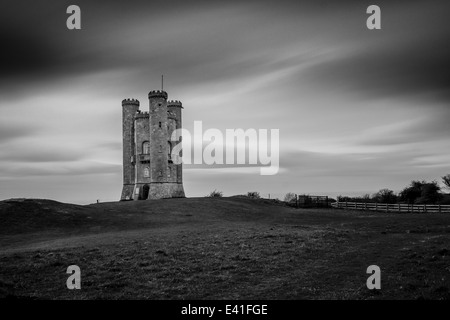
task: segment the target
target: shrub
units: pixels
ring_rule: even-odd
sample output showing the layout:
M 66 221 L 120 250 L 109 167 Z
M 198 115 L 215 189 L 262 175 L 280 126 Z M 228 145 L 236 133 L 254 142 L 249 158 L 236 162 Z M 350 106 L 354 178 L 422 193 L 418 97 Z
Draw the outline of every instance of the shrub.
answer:
M 255 199 L 259 199 L 260 197 L 260 196 L 259 192 L 255 192 L 257 191 L 253 192 L 249 192 L 247 193 L 247 197 Z
M 423 181 L 412 181 L 410 185 L 400 192 L 400 199 L 407 202 L 411 204 L 415 203 L 420 204 L 434 204 L 438 202 L 443 196 L 439 193 L 440 187 L 436 181 L 429 182 Z
M 369 203 L 374 202 L 376 201 L 367 194 L 366 194 L 362 196 L 352 197 L 339 195 L 337 198 L 337 201 L 342 202 L 350 202 Z
M 217 197 L 223 197 L 223 192 L 214 190 L 215 191 L 213 191 L 205 197 L 212 197 L 210 198 Z
M 373 200 L 374 198 L 377 202 L 384 203 L 393 204 L 397 203 L 397 195 L 395 194 L 393 190 L 387 189 L 385 189 L 387 188 L 379 190 L 375 195 L 374 193 Z
M 441 196 L 443 197 L 442 198 L 439 202 L 439 204 L 444 205 L 450 205 L 450 194 L 445 194 Z

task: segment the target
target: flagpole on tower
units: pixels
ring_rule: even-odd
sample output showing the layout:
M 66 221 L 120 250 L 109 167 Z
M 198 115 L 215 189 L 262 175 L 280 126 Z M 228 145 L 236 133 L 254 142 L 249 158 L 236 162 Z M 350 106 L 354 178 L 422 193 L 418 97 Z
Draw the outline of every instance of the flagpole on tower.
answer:
M 161 89 L 163 92 L 163 74 L 161 77 Z

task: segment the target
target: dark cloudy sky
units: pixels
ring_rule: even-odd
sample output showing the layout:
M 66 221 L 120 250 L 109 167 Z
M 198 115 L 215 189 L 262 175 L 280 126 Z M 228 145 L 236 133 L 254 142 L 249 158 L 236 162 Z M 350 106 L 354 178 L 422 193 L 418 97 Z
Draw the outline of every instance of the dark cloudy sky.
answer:
M 280 172 L 273 176 L 260 176 L 258 168 L 184 168 L 184 183 L 187 196 L 202 196 L 215 189 L 231 195 L 257 190 L 264 196 L 283 197 L 286 192 L 335 195 L 372 193 L 386 187 L 398 191 L 413 179 L 440 180 L 440 176 L 450 172 L 450 44 L 449 1 L 188 1 L 41 1 L 3 0 L 0 4 L 0 32 L 2 47 L 0 53 L 0 198 L 23 197 L 43 197 L 67 202 L 86 203 L 119 199 L 122 185 L 121 100 L 130 97 L 139 99 L 144 110 L 148 107 L 147 92 L 160 87 L 160 75 L 165 74 L 165 87 L 171 99 L 183 100 L 183 125 L 191 131 L 195 120 L 202 120 L 204 128 L 280 129 Z M 72 32 L 66 28 L 66 9 L 71 3 L 81 7 L 82 30 Z M 366 29 L 366 8 L 372 4 L 380 5 L 382 30 Z

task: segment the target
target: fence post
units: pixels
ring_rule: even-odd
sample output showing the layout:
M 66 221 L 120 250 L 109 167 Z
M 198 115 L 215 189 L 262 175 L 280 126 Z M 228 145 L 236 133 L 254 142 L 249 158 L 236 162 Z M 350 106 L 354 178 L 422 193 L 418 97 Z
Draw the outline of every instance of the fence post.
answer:
M 402 205 L 398 204 L 398 211 L 401 212 L 401 206 Z
M 388 214 L 389 210 L 389 204 L 386 203 L 386 211 Z
M 297 194 L 295 194 L 296 206 L 297 209 L 298 207 L 298 198 Z
M 367 210 L 367 202 L 365 202 L 364 209 Z
M 438 207 L 439 209 L 439 213 L 441 213 L 441 205 L 439 203 Z
M 377 213 L 378 209 L 378 204 L 376 201 L 375 206 L 375 210 Z
M 427 209 L 426 205 L 423 205 L 423 209 L 424 213 L 427 213 Z
M 345 205 L 346 210 L 348 207 L 348 202 L 346 200 Z

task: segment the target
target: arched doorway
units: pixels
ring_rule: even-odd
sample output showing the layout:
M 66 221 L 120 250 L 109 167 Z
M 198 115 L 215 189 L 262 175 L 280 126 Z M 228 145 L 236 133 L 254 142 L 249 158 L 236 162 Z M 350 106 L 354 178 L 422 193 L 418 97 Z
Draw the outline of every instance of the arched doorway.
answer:
M 149 184 L 148 186 L 147 184 L 143 186 L 142 191 L 142 200 L 147 200 L 149 193 Z

